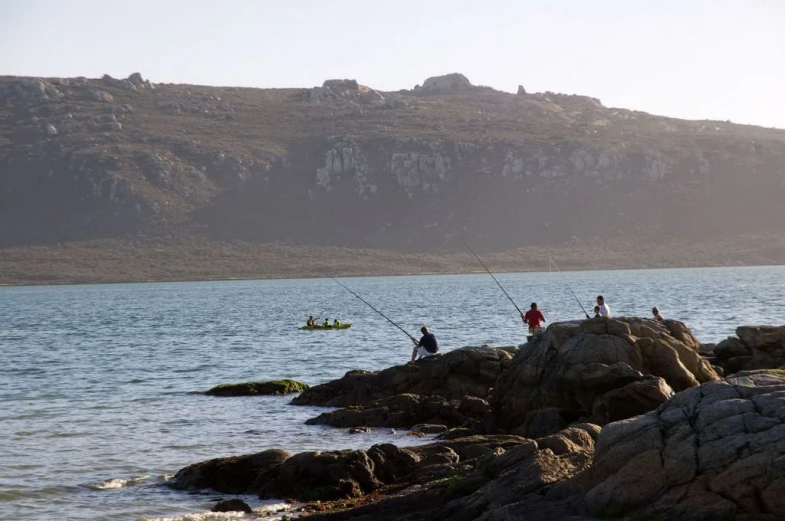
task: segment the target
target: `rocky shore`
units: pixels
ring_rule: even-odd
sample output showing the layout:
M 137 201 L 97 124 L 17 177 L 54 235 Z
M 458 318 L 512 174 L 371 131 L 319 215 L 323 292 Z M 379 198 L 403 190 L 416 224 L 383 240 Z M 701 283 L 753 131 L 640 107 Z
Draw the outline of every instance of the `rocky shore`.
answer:
M 291 453 L 275 449 L 248 455 L 209 460 L 183 468 L 168 483 L 172 488 L 189 491 L 211 489 L 226 494 L 255 494 L 262 498 L 283 498 L 295 504 L 290 514 L 316 520 L 504 520 L 521 519 L 750 520 L 785 519 L 785 384 L 785 326 L 745 326 L 737 329 L 737 335 L 714 346 L 700 344 L 685 324 L 672 320 L 657 322 L 639 317 L 555 323 L 521 348 L 467 347 L 435 357 L 377 372 L 349 371 L 343 378 L 306 389 L 291 404 L 339 407 L 307 421 L 343 428 L 389 427 L 411 429 L 412 433 L 441 432 L 431 443 L 415 446 L 375 445 L 366 450 Z

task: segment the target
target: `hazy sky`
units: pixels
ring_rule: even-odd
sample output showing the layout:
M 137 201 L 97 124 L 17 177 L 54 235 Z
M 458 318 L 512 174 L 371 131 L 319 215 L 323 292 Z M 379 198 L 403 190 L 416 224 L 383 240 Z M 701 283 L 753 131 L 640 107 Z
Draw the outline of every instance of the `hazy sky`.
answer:
M 357 0 L 0 0 L 0 75 L 100 77 L 104 72 L 120 78 L 137 71 L 154 82 L 270 87 L 312 87 L 329 78 L 351 78 L 382 91 L 410 88 L 432 75 L 461 71 L 474 83 L 514 92 L 521 83 L 529 92 L 546 91 L 583 94 L 602 99 L 603 104 L 692 119 L 715 119 L 785 128 L 785 0 L 561 0 L 517 1 L 407 0 L 389 1 Z

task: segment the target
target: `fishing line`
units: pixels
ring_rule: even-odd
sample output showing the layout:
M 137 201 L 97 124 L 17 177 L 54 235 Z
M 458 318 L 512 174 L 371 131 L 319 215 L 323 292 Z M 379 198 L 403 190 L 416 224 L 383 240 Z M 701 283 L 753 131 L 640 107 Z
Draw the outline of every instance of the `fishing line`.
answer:
M 583 306 L 573 290 L 571 286 L 564 276 L 562 272 L 558 266 L 552 258 L 553 257 L 549 257 L 550 261 L 553 265 L 557 269 L 563 280 L 570 290 L 573 296 L 583 311 L 587 319 L 591 318 Z
M 416 343 L 416 339 L 405 330 L 361 297 L 356 293 L 343 284 L 333 277 L 328 277 L 342 287 L 347 291 L 371 308 L 373 310 L 384 318 L 394 326 L 400 330 Z
M 467 248 L 474 256 L 477 260 L 485 269 L 488 273 L 493 279 L 502 291 L 507 297 L 522 317 L 523 314 L 519 307 L 518 307 L 510 296 L 492 273 L 477 255 L 468 245 L 465 241 L 464 244 Z

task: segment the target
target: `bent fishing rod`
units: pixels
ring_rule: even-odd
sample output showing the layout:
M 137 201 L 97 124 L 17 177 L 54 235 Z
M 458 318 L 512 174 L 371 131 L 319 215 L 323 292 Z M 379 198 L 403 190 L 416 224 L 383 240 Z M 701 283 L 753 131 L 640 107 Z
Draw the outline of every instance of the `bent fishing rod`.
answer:
M 394 326 L 400 330 L 410 338 L 413 342 L 417 343 L 416 339 L 405 330 L 386 316 L 381 312 L 353 291 L 339 281 L 333 277 L 328 277 L 342 287 L 347 291 L 371 308 L 373 310 L 384 318 Z
M 503 287 L 492 273 L 482 261 L 476 253 L 470 248 L 465 241 L 464 244 L 468 250 L 472 253 L 478 262 L 484 267 L 487 272 L 493 279 L 502 291 L 507 297 L 519 313 L 523 320 L 523 313 Z
M 564 276 L 562 272 L 558 266 L 552 258 L 553 257 L 549 257 L 550 261 L 557 269 L 559 273 L 563 280 L 570 290 L 573 296 L 583 311 L 587 319 L 591 318 L 583 306 L 573 290 L 571 286 Z

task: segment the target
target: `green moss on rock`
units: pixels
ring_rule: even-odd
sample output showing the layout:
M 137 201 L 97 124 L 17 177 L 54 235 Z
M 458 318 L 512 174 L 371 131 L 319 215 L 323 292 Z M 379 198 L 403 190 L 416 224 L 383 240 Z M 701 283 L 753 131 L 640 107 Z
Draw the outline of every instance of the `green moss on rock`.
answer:
M 214 387 L 206 392 L 207 395 L 220 396 L 239 396 L 262 395 L 282 395 L 296 393 L 309 389 L 309 385 L 290 379 L 260 382 L 249 382 L 233 384 L 224 384 Z

